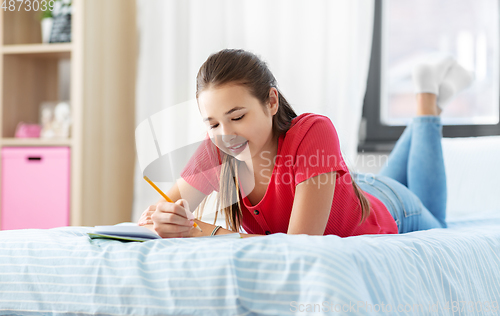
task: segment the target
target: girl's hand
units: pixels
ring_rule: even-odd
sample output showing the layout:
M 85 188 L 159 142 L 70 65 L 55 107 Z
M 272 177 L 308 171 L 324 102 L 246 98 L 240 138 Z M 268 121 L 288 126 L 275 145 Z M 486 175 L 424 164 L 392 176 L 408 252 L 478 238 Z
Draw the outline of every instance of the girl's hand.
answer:
M 138 221 L 138 225 L 141 226 L 149 225 L 153 225 L 153 222 L 151 218 L 151 215 L 155 212 L 157 205 L 150 205 L 141 215 L 140 219 Z
M 182 237 L 189 237 L 189 232 L 193 225 L 193 221 L 188 219 L 186 215 L 186 209 L 189 213 L 189 207 L 186 200 L 181 199 L 174 203 L 166 202 L 162 202 L 156 205 L 155 211 L 150 215 L 154 229 L 159 236 L 163 238 Z

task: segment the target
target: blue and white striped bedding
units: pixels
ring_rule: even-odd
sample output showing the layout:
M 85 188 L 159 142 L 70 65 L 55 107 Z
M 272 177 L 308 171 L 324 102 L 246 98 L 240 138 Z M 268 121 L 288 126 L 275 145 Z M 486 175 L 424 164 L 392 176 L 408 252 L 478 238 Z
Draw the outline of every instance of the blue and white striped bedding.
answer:
M 0 315 L 7 315 L 215 315 L 288 315 L 292 314 L 401 315 L 498 315 L 499 311 L 493 311 L 495 302 L 500 303 L 500 219 L 468 225 L 450 224 L 450 229 L 436 229 L 399 235 L 368 235 L 351 237 L 292 235 L 279 234 L 243 239 L 205 238 L 155 240 L 142 243 L 125 243 L 109 240 L 90 240 L 86 233 L 92 231 L 91 227 L 70 227 L 45 230 L 0 231 Z M 454 304 L 461 308 L 460 301 L 477 302 L 473 312 L 451 310 Z M 438 313 L 428 312 L 435 307 Z M 446 300 L 451 308 L 446 311 Z

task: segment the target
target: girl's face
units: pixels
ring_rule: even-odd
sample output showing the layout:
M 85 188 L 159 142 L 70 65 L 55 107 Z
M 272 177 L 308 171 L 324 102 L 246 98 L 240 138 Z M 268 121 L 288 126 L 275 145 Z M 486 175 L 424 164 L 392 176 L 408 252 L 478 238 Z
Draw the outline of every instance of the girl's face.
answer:
M 215 88 L 210 88 L 201 92 L 198 97 L 198 103 L 203 119 L 207 126 L 211 138 L 214 143 L 219 149 L 241 161 L 247 161 L 257 156 L 263 151 L 271 151 L 274 147 L 274 141 L 272 135 L 272 119 L 278 108 L 277 90 L 271 87 L 269 103 L 264 106 L 244 86 L 235 84 L 229 84 Z

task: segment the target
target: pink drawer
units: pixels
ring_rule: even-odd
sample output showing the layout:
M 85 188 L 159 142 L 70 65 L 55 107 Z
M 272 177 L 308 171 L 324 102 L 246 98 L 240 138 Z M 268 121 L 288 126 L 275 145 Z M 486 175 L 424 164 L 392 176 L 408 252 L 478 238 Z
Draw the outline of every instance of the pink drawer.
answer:
M 1 224 L 0 229 L 51 228 L 69 225 L 70 175 L 70 149 L 66 147 L 3 147 L 1 153 L 2 157 L 1 176 Z

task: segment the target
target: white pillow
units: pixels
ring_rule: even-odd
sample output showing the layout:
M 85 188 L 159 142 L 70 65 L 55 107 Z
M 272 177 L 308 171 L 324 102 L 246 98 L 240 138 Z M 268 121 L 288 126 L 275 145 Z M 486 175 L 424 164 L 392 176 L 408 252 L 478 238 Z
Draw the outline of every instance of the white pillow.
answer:
M 445 165 L 447 177 L 448 197 L 447 204 L 447 219 L 450 220 L 469 217 L 477 217 L 500 216 L 500 136 L 485 136 L 481 137 L 451 138 L 443 138 L 442 142 Z

